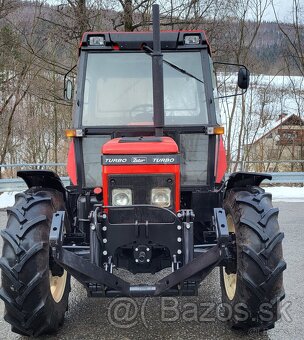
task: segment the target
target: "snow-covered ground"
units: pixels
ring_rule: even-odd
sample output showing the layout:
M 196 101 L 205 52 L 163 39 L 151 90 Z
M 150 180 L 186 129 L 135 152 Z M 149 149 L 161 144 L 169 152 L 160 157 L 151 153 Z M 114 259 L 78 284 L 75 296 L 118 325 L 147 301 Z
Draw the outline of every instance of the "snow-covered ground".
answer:
M 268 187 L 263 189 L 267 190 L 266 191 L 271 193 L 273 198 L 273 202 L 304 202 L 304 187 Z
M 0 209 L 4 209 L 10 206 L 13 206 L 15 201 L 15 195 L 19 192 L 5 192 L 0 195 Z
M 265 188 L 266 191 L 271 193 L 273 197 L 273 202 L 304 202 L 304 187 L 269 187 Z M 8 207 L 13 205 L 15 201 L 14 196 L 19 192 L 6 192 L 0 195 L 0 209 L 4 209 Z

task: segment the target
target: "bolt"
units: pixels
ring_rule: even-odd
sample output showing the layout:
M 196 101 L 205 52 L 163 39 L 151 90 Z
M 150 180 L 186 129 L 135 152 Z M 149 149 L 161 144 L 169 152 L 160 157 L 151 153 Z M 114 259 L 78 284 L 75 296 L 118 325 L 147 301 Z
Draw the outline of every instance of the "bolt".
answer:
M 150 248 L 147 247 L 146 250 L 148 253 L 150 250 Z
M 178 237 L 177 240 L 177 242 L 181 242 L 182 241 L 181 237 Z
M 150 261 L 150 259 L 145 260 L 147 261 L 148 264 Z
M 91 230 L 95 230 L 96 228 L 96 226 L 95 225 L 91 225 Z
M 135 248 L 136 253 L 138 250 L 138 248 Z
M 105 227 L 104 225 L 102 228 L 103 231 L 106 231 L 107 229 L 106 225 Z
M 107 218 L 107 215 L 106 214 L 102 214 L 102 218 L 105 219 Z
M 179 248 L 177 251 L 177 254 L 181 254 L 182 252 Z
M 107 251 L 105 249 L 103 252 L 103 255 L 107 255 Z
M 146 253 L 143 251 L 142 250 L 139 254 L 138 258 L 139 260 L 139 262 L 143 263 L 145 261 L 146 257 Z
M 189 229 L 190 229 L 191 226 L 190 223 L 186 223 L 186 228 Z
M 107 243 L 107 239 L 105 237 L 103 240 L 103 243 Z
M 182 229 L 181 225 L 178 225 L 177 228 L 177 230 L 181 230 Z
M 138 263 L 140 261 L 137 259 L 135 259 L 135 262 Z
M 182 217 L 182 214 L 181 213 L 177 213 L 177 217 L 180 218 Z

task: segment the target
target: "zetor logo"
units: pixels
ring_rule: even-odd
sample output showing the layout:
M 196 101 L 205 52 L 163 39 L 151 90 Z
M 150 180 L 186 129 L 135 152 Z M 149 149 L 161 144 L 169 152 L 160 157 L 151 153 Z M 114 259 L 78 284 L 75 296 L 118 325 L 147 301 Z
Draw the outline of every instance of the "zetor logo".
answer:
M 131 160 L 132 163 L 147 163 L 147 157 L 132 157 Z
M 175 159 L 173 158 L 153 158 L 153 163 L 174 163 Z
M 125 158 L 108 158 L 104 161 L 106 161 L 106 163 L 126 163 L 127 161 L 127 159 Z

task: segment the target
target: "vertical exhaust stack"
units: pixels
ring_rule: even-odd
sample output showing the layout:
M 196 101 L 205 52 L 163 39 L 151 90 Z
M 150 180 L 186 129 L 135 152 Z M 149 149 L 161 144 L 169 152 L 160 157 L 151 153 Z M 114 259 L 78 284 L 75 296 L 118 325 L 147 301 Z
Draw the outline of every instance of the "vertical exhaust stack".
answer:
M 155 136 L 163 136 L 164 118 L 164 102 L 163 69 L 163 56 L 161 52 L 160 30 L 160 26 L 159 5 L 155 3 L 152 7 L 153 11 L 153 42 L 152 65 L 153 89 L 153 98 L 154 118 Z

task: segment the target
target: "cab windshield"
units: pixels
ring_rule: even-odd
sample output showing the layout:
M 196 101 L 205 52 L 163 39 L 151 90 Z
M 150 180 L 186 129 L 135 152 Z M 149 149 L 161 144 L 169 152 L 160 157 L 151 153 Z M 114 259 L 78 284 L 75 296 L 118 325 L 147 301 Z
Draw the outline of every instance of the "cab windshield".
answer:
M 129 53 L 88 53 L 84 93 L 82 125 L 89 126 L 153 125 L 153 101 L 152 78 L 152 58 L 143 52 Z M 165 125 L 200 125 L 207 124 L 207 112 L 204 88 L 204 84 L 182 73 L 164 63 L 164 91 Z M 200 52 L 168 52 L 163 54 L 165 59 L 195 76 L 203 81 L 203 76 Z

